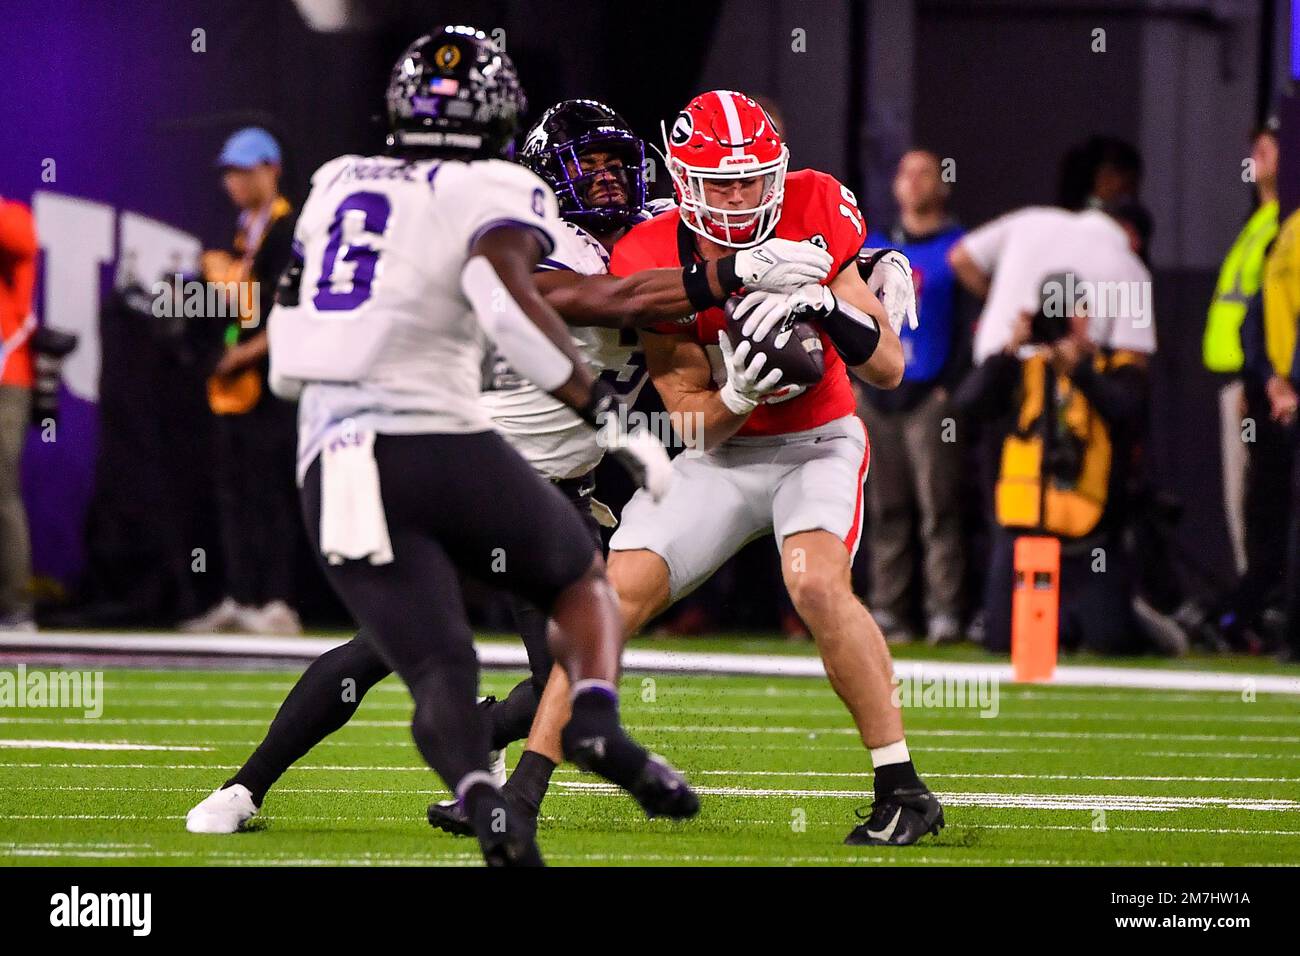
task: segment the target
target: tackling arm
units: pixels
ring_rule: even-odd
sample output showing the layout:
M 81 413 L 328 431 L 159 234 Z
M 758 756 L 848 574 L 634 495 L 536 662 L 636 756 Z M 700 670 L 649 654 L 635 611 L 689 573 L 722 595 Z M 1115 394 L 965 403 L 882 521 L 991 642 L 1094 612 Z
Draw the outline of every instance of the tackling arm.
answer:
M 571 325 L 623 329 L 641 326 L 656 322 L 683 318 L 695 311 L 686 292 L 682 268 L 659 268 L 642 271 L 626 277 L 610 275 L 587 275 L 559 270 L 537 275 L 537 285 L 550 305 Z M 730 293 L 722 285 L 717 273 L 717 262 L 709 262 L 706 274 L 707 287 L 714 300 L 711 304 L 721 303 Z
M 514 370 L 570 407 L 591 427 L 600 429 L 600 443 L 656 501 L 666 493 L 672 478 L 671 463 L 663 446 L 645 429 L 627 434 L 618 417 L 607 414 L 618 399 L 611 385 L 596 380 L 579 355 L 565 324 L 546 302 L 534 281 L 534 270 L 543 251 L 532 231 L 501 225 L 476 239 L 461 275 L 461 287 L 482 326 Z
M 810 282 L 820 282 L 828 274 L 832 261 L 828 253 L 811 243 L 773 238 L 755 247 L 714 261 L 693 263 L 683 267 L 640 269 L 625 276 L 608 275 L 592 276 L 557 270 L 538 277 L 537 282 L 548 302 L 572 325 L 623 328 L 641 327 L 656 322 L 680 319 L 708 308 L 721 305 L 744 286 L 747 290 L 788 291 Z

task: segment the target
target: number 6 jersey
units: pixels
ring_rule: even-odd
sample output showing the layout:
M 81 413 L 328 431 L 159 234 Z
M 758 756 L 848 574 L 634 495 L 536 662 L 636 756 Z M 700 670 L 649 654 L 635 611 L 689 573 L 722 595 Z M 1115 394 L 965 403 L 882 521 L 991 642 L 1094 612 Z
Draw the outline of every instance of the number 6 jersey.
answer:
M 461 274 L 475 240 L 493 227 L 511 223 L 534 230 L 549 256 L 562 226 L 552 190 L 530 170 L 504 161 L 407 160 L 349 155 L 334 159 L 316 171 L 295 232 L 295 252 L 302 266 L 296 286 L 282 287 L 278 303 L 269 316 L 272 383 L 301 380 L 298 469 L 300 480 L 330 430 L 346 421 L 359 431 L 386 433 L 467 433 L 488 430 L 493 426 L 479 399 L 487 338 L 461 290 Z

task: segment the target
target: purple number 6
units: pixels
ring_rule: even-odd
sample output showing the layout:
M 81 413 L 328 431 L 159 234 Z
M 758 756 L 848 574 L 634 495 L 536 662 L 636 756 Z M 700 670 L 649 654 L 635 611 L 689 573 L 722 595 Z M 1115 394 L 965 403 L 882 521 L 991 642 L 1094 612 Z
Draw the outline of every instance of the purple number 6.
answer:
M 346 311 L 355 309 L 370 298 L 379 254 L 372 244 L 374 239 L 385 234 L 391 210 L 390 202 L 384 194 L 364 191 L 350 194 L 339 204 L 330 227 L 329 238 L 313 303 L 318 311 Z

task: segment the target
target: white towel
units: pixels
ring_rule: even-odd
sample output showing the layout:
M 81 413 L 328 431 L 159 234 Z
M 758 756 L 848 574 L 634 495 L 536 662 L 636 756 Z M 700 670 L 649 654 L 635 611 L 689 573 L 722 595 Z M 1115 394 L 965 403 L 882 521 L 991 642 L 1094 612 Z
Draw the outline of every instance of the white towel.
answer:
M 320 541 L 321 554 L 333 565 L 348 560 L 368 559 L 372 565 L 383 565 L 394 561 L 381 493 L 378 469 L 373 454 L 375 434 L 369 431 L 359 432 L 348 426 L 335 432 L 327 438 L 322 451 Z

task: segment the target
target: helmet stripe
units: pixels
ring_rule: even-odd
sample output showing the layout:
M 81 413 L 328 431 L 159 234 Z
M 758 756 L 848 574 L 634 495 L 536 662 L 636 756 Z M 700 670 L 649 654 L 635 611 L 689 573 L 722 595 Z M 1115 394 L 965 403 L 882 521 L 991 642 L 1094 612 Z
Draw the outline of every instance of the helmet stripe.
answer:
M 743 138 L 739 115 L 733 98 L 733 94 L 729 91 L 720 90 L 715 93 L 725 115 L 728 126 L 728 135 L 732 144 L 738 144 Z M 744 148 L 739 145 L 732 145 L 732 156 L 740 156 L 744 154 Z

